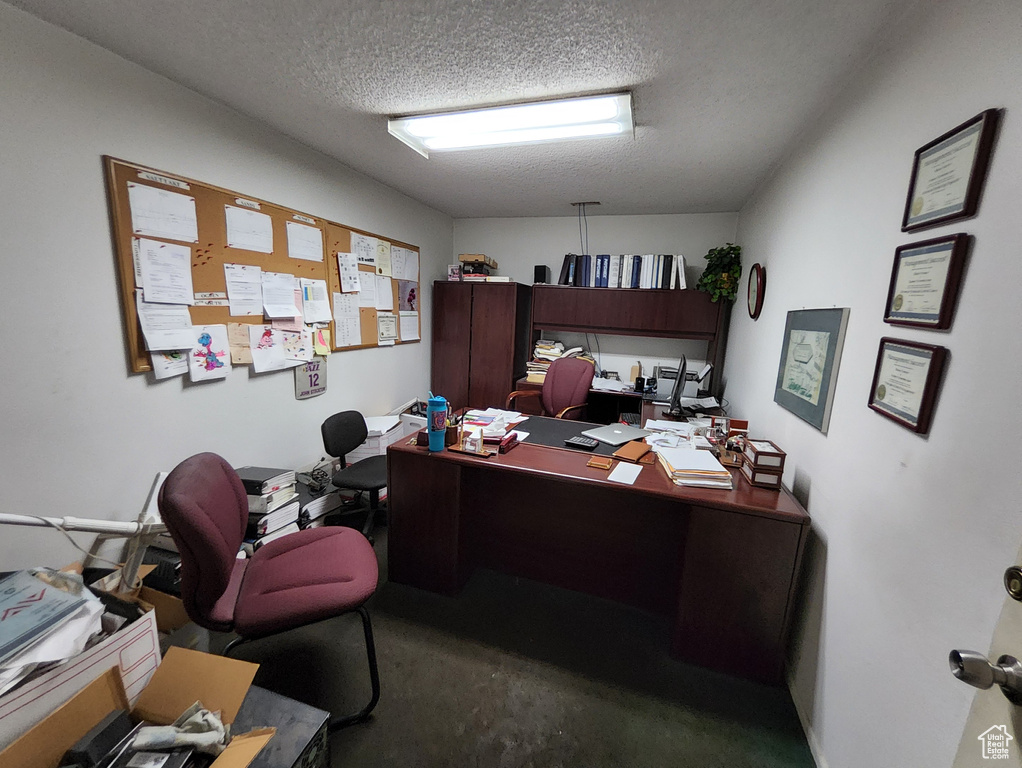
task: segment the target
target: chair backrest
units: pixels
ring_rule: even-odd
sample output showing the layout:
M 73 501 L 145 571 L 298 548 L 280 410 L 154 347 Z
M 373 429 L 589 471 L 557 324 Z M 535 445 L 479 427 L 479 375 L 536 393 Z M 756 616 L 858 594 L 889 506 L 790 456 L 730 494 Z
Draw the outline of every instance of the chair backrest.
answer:
M 555 415 L 568 406 L 582 404 L 586 402 L 594 374 L 594 365 L 588 361 L 578 358 L 562 358 L 553 361 L 549 367 L 542 388 L 541 398 L 544 409 L 549 415 Z
M 201 626 L 218 631 L 229 631 L 233 625 L 233 607 L 237 596 L 238 566 L 237 554 L 245 533 L 248 515 L 247 496 L 241 480 L 227 461 L 213 453 L 200 453 L 183 461 L 169 473 L 159 493 L 158 503 L 161 516 L 178 548 L 181 559 L 181 578 L 182 600 L 190 619 Z
M 345 456 L 364 442 L 368 434 L 367 426 L 364 418 L 359 411 L 351 410 L 335 414 L 324 421 L 321 428 L 325 452 L 330 456 L 341 458 L 343 462 Z

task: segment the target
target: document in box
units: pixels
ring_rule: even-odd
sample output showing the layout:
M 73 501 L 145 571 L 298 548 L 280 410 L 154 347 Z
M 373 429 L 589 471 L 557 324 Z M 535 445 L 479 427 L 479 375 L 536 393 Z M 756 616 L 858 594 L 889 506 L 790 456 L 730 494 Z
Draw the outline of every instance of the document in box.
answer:
M 0 664 L 4 664 L 26 646 L 37 641 L 57 625 L 64 621 L 84 603 L 85 598 L 65 592 L 44 582 L 28 571 L 20 571 L 0 581 Z

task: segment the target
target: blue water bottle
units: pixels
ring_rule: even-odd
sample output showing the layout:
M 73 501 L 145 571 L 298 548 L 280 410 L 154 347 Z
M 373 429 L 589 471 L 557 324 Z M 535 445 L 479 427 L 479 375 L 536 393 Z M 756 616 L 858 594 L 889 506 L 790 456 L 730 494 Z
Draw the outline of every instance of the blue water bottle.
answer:
M 446 426 L 448 411 L 448 404 L 445 398 L 441 396 L 435 396 L 431 393 L 428 402 L 427 412 L 428 430 L 428 446 L 430 451 L 443 451 L 445 444 Z

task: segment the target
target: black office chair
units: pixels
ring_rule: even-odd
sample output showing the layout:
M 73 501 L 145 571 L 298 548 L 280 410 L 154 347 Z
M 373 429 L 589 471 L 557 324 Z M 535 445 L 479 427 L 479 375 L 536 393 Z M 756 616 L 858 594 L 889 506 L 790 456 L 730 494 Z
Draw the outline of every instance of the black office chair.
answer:
M 321 429 L 325 451 L 330 456 L 339 458 L 342 467 L 330 480 L 336 488 L 358 491 L 360 499 L 363 492 L 369 492 L 369 508 L 362 532 L 370 541 L 375 515 L 379 505 L 379 491 L 387 485 L 387 461 L 385 455 L 373 456 L 349 465 L 346 461 L 346 455 L 363 443 L 367 439 L 368 429 L 364 418 L 359 411 L 351 410 L 335 414 L 323 422 Z

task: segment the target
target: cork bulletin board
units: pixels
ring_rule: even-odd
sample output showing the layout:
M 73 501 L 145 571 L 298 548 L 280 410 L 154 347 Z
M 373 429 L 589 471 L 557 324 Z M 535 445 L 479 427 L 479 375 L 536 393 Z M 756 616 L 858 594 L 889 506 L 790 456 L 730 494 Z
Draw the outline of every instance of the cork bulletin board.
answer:
M 152 370 L 135 303 L 135 291 L 139 286 L 134 254 L 140 238 L 191 248 L 191 275 L 195 304 L 188 308 L 193 325 L 262 324 L 267 321 L 259 315 L 232 316 L 228 305 L 224 264 L 243 264 L 257 266 L 263 271 L 325 281 L 332 306 L 332 294 L 342 292 L 337 253 L 349 253 L 353 234 L 371 237 L 413 254 L 417 265 L 418 247 L 188 178 L 104 156 L 107 187 L 121 297 L 127 351 L 132 371 L 136 373 Z M 194 229 L 188 234 L 164 237 L 151 229 L 141 235 L 134 230 L 131 205 L 141 192 L 147 196 L 160 194 L 189 206 L 187 198 L 194 200 Z M 245 243 L 228 243 L 227 216 L 233 211 L 251 210 L 267 215 L 272 225 L 272 252 L 245 249 Z M 359 306 L 359 343 L 340 347 L 332 319 L 330 323 L 332 352 L 379 346 L 376 308 Z M 289 226 L 304 233 L 315 251 L 315 229 L 322 238 L 322 261 L 294 258 L 289 252 Z M 418 297 L 418 271 L 414 281 L 390 279 L 395 316 L 401 306 L 408 307 L 408 295 Z M 358 264 L 359 278 L 373 280 L 379 269 L 371 264 Z M 419 316 L 414 340 L 395 340 L 395 344 L 417 343 L 422 321 Z M 411 309 L 419 310 L 417 301 Z

